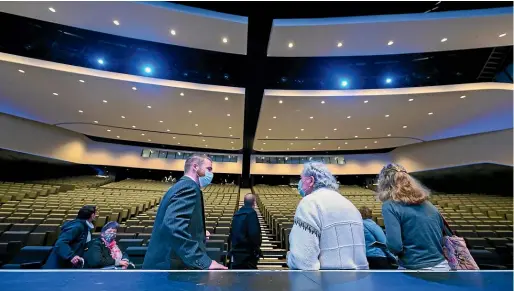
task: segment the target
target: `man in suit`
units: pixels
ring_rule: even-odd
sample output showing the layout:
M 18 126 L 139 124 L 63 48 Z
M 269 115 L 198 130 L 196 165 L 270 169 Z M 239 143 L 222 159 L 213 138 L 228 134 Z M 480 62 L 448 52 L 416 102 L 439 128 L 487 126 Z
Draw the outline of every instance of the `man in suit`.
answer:
M 231 243 L 232 247 L 231 251 L 232 259 L 231 269 L 257 269 L 257 263 L 261 254 L 261 230 L 256 211 L 254 209 L 256 202 L 256 196 L 250 193 L 245 195 L 244 200 L 244 206 L 242 207 L 234 214 L 232 223 L 231 234 Z
M 185 161 L 184 176 L 166 193 L 161 202 L 158 209 L 150 242 L 143 264 L 143 269 L 181 270 L 188 269 L 227 269 L 226 267 L 209 258 L 206 251 L 206 235 L 204 215 L 203 197 L 200 187 L 206 187 L 213 179 L 212 162 L 206 155 L 193 155 Z

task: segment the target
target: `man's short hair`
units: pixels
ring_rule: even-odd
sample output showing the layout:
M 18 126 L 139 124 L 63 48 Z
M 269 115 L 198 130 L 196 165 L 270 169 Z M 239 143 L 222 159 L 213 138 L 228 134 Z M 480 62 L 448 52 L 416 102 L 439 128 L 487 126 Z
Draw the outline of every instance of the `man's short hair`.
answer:
M 254 202 L 255 204 L 256 199 L 255 195 L 251 193 L 249 193 L 244 196 L 244 206 L 253 206 Z
M 205 160 L 207 159 L 212 161 L 210 157 L 204 154 L 194 154 L 186 160 L 184 168 L 184 172 L 188 172 L 191 168 L 193 164 L 195 164 L 202 165 Z
M 90 218 L 92 214 L 96 213 L 96 206 L 92 205 L 84 205 L 79 211 L 76 218 L 78 219 L 82 219 L 86 220 Z

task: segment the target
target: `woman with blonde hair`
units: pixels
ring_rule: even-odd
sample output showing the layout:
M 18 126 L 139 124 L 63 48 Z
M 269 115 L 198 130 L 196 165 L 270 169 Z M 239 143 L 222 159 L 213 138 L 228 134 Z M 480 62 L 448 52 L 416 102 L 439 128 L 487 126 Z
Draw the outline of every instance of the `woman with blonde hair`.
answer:
M 379 199 L 383 202 L 382 209 L 386 231 L 387 247 L 392 253 L 398 256 L 399 269 L 442 271 L 449 271 L 450 267 L 443 254 L 443 223 L 442 218 L 436 207 L 428 201 L 430 192 L 408 173 L 402 166 L 395 164 L 389 164 L 382 169 L 379 176 L 377 190 Z

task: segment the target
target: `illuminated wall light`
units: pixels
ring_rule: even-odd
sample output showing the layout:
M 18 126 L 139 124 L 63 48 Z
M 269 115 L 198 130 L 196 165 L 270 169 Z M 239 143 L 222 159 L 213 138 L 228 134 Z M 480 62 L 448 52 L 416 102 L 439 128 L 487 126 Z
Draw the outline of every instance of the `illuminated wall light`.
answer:
M 387 83 L 385 84 L 391 84 L 392 83 L 392 79 L 390 78 L 386 78 L 385 82 Z
M 136 128 L 135 124 L 134 126 L 133 124 L 132 128 Z
M 117 136 L 118 140 L 120 137 L 121 136 Z
M 342 82 L 341 80 L 341 86 L 343 87 L 347 87 L 348 85 L 348 81 L 347 80 L 343 80 Z

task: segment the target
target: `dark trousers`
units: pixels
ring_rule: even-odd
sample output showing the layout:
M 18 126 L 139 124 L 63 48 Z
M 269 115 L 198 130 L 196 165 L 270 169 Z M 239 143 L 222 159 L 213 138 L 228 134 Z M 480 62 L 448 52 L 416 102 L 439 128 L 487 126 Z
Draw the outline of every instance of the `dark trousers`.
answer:
M 394 269 L 388 258 L 384 257 L 367 257 L 368 262 L 369 264 L 369 268 L 372 269 Z
M 231 264 L 231 269 L 247 270 L 248 269 L 257 269 L 257 265 L 259 258 L 253 256 L 243 255 L 233 255 L 233 261 Z

